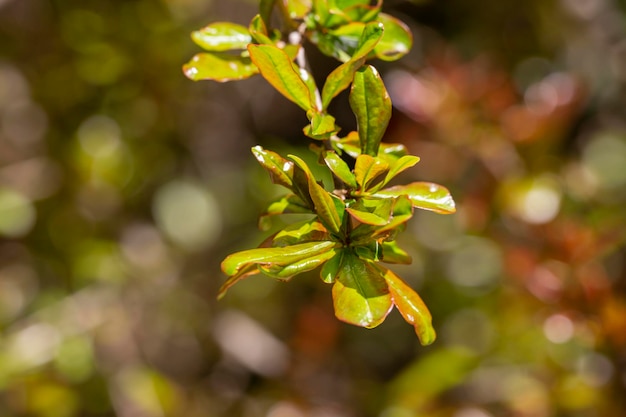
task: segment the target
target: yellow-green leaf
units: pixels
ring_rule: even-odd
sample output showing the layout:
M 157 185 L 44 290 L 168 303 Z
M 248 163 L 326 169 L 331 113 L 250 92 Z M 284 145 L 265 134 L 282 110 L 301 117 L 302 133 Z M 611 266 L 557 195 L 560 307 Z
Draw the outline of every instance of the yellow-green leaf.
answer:
M 336 317 L 340 320 L 355 325 L 368 328 L 373 328 L 383 322 L 392 307 L 392 299 L 386 282 L 379 271 L 370 262 L 359 259 L 355 254 L 349 251 L 345 251 L 341 268 L 336 278 L 332 292 Z
M 335 256 L 335 249 L 331 249 L 331 250 L 306 258 L 298 260 L 292 263 L 286 265 L 276 264 L 270 264 L 266 266 L 263 265 L 259 266 L 259 270 L 263 273 L 271 277 L 283 280 L 287 280 L 294 276 L 304 272 L 310 271 L 318 267 Z
M 384 161 L 382 159 L 365 154 L 361 154 L 356 160 L 355 167 L 355 174 L 356 180 L 360 187 L 361 191 L 366 191 L 374 181 L 380 177 L 388 171 L 389 165 Z
M 197 31 L 192 32 L 191 36 L 193 41 L 202 48 L 208 51 L 226 51 L 236 49 L 246 49 L 247 45 L 252 42 L 251 35 L 246 27 L 236 24 L 228 22 L 216 22 L 205 27 Z
M 383 25 L 377 22 L 373 22 L 366 25 L 361 35 L 356 51 L 350 60 L 339 66 L 329 74 L 325 82 L 322 93 L 322 109 L 326 109 L 330 103 L 332 99 L 348 87 L 352 81 L 355 73 L 364 63 L 367 56 L 374 48 L 381 38 L 383 34 Z
M 299 168 L 303 170 L 307 178 L 309 190 L 309 194 L 313 202 L 317 215 L 327 228 L 333 232 L 338 233 L 341 228 L 344 211 L 343 204 L 339 198 L 332 195 L 316 182 L 314 177 L 309 168 L 303 160 L 298 157 L 293 155 L 289 155 Z
M 327 283 L 331 283 L 335 282 L 335 280 L 341 269 L 343 260 L 344 249 L 340 248 L 337 248 L 333 257 L 326 262 L 322 267 L 320 273 L 320 277 L 323 281 Z
M 287 265 L 297 261 L 315 256 L 327 251 L 339 245 L 337 242 L 327 241 L 313 241 L 284 247 L 264 248 L 257 248 L 243 251 L 232 254 L 225 258 L 221 264 L 221 268 L 224 273 L 230 276 L 238 273 L 244 268 L 254 264 L 259 265 L 265 265 L 274 263 L 280 265 Z
M 388 241 L 382 243 L 382 261 L 387 263 L 400 264 L 411 264 L 412 260 L 411 256 L 405 251 L 398 246 L 396 241 Z
M 252 19 L 249 25 L 249 32 L 252 37 L 257 43 L 264 44 L 272 44 L 274 43 L 270 37 L 267 29 L 266 24 L 262 16 L 257 14 Z
M 432 318 L 428 309 L 418 294 L 401 279 L 391 271 L 385 268 L 379 267 L 384 273 L 384 278 L 388 284 L 388 288 L 392 296 L 393 302 L 403 317 L 409 324 L 413 325 L 416 332 L 422 345 L 428 345 L 434 342 L 436 338 L 436 333 L 432 325 Z
M 183 67 L 183 71 L 186 76 L 193 81 L 206 80 L 212 80 L 222 82 L 245 79 L 257 73 L 258 69 L 249 58 L 231 54 L 215 52 L 216 53 L 201 53 L 197 54 L 187 63 Z
M 410 50 L 412 46 L 413 40 L 411 32 L 407 25 L 398 19 L 384 13 L 380 13 L 377 20 L 383 24 L 385 28 L 384 36 L 374 49 L 374 51 L 379 59 L 387 61 L 393 61 L 398 59 L 407 54 Z
M 347 163 L 333 151 L 330 151 L 325 154 L 324 160 L 326 164 L 334 175 L 343 182 L 350 187 L 355 188 L 357 187 L 357 183 L 354 175 L 351 171 Z
M 307 84 L 302 78 L 298 68 L 284 51 L 277 47 L 272 45 L 257 45 L 249 44 L 248 49 L 252 61 L 257 66 L 262 76 L 278 91 L 284 96 L 299 106 L 306 111 L 315 109 L 314 101 L 311 96 L 309 88 Z
M 406 185 L 401 185 L 392 187 L 378 191 L 371 195 L 384 198 L 397 197 L 403 195 L 409 197 L 414 207 L 443 214 L 451 214 L 456 212 L 455 203 L 448 189 L 438 184 L 427 182 L 416 182 Z
M 419 157 L 411 155 L 405 155 L 394 161 L 389 163 L 390 168 L 384 180 L 377 185 L 373 190 L 378 190 L 383 187 L 387 184 L 396 176 L 402 172 L 412 167 L 418 163 L 420 159 Z
M 282 157 L 274 152 L 263 149 L 261 146 L 256 146 L 252 148 L 252 153 L 258 161 L 269 174 L 271 179 L 274 184 L 281 185 L 289 189 L 293 189 L 293 181 L 294 163 Z
M 357 119 L 358 132 L 360 141 L 361 153 L 366 155 L 377 156 L 379 148 L 380 142 L 385 132 L 391 116 L 391 101 L 388 94 L 381 77 L 373 66 L 368 65 L 360 69 L 355 73 L 349 98 L 350 105 Z

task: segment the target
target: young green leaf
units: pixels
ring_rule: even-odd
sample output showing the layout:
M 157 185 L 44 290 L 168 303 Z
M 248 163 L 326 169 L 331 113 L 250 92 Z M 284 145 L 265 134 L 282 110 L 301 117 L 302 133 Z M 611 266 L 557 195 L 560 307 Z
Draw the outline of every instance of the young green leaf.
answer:
M 361 153 L 372 156 L 377 156 L 381 139 L 386 129 L 391 117 L 391 101 L 381 78 L 376 69 L 372 66 L 368 65 L 360 69 L 355 73 L 349 98 L 350 105 L 357 119 L 358 132 L 360 141 Z
M 380 13 L 376 19 L 383 24 L 385 28 L 385 32 L 382 39 L 377 45 L 374 51 L 379 59 L 386 61 L 393 61 L 398 59 L 407 54 L 411 48 L 413 40 L 411 32 L 407 25 L 398 19 L 384 13 Z
M 376 185 L 371 191 L 379 190 L 387 184 L 396 176 L 402 172 L 412 167 L 418 163 L 420 159 L 419 157 L 411 155 L 405 155 L 394 161 L 389 163 L 390 168 L 384 180 Z
M 350 205 L 347 209 L 353 218 L 364 224 L 375 226 L 382 226 L 388 224 L 392 218 L 392 208 L 394 204 L 394 200 L 388 199 L 364 198 L 358 198 L 355 203 Z
M 193 81 L 206 80 L 212 80 L 222 82 L 245 79 L 258 73 L 257 67 L 253 64 L 249 58 L 225 53 L 201 53 L 197 54 L 187 63 L 183 67 L 183 71 L 186 76 Z
M 416 332 L 422 345 L 428 345 L 434 342 L 436 338 L 436 334 L 432 324 L 432 318 L 428 309 L 418 294 L 401 279 L 391 271 L 385 268 L 377 267 L 382 270 L 394 303 L 397 308 L 403 317 L 409 324 L 413 325 Z
M 391 296 L 386 282 L 379 271 L 373 267 L 372 263 L 360 259 L 350 251 L 344 251 L 342 266 L 336 278 L 332 291 L 335 313 L 338 319 L 348 323 L 367 328 L 373 328 L 383 322 L 393 306 Z
M 311 10 L 312 4 L 312 0 L 291 0 L 287 1 L 283 1 L 283 7 L 286 7 L 288 15 L 292 19 L 304 19 Z
M 276 263 L 258 266 L 260 271 L 265 274 L 276 279 L 287 280 L 301 273 L 313 270 L 326 262 L 335 256 L 335 249 L 331 249 L 331 250 L 306 258 L 294 262 L 286 265 L 282 265 Z
M 270 39 L 266 24 L 262 16 L 257 14 L 252 19 L 249 25 L 248 29 L 250 34 L 256 43 L 265 44 L 272 44 L 274 43 L 271 38 Z
M 248 29 L 240 25 L 228 22 L 216 22 L 205 27 L 197 31 L 192 32 L 191 36 L 193 41 L 202 48 L 208 51 L 226 51 L 236 49 L 246 49 L 247 45 L 253 41 Z
M 358 183 L 362 192 L 367 191 L 370 185 L 377 179 L 389 170 L 389 165 L 384 161 L 382 159 L 365 154 L 363 154 L 357 157 L 354 170 L 357 183 Z
M 341 228 L 344 211 L 343 204 L 338 198 L 332 195 L 316 182 L 314 177 L 309 168 L 303 160 L 298 157 L 293 155 L 288 155 L 306 175 L 308 183 L 309 194 L 314 204 L 316 213 L 327 228 L 333 232 L 338 233 Z
M 298 68 L 284 51 L 277 47 L 272 45 L 259 45 L 249 44 L 248 49 L 252 61 L 257 66 L 262 76 L 277 90 L 284 96 L 295 103 L 306 111 L 315 109 L 314 101 L 311 96 L 309 88 L 307 84 L 302 78 Z
M 330 103 L 332 99 L 348 87 L 352 81 L 355 73 L 364 63 L 367 56 L 374 48 L 383 36 L 383 25 L 377 22 L 373 22 L 365 25 L 356 51 L 350 60 L 339 66 L 329 74 L 324 85 L 322 93 L 322 109 L 326 109 Z
M 252 153 L 258 161 L 269 174 L 272 182 L 277 185 L 281 185 L 291 190 L 295 187 L 293 187 L 294 163 L 282 157 L 274 152 L 263 149 L 262 147 L 258 145 L 252 148 Z
M 280 265 L 287 265 L 297 261 L 315 256 L 325 252 L 339 245 L 337 242 L 327 241 L 313 241 L 284 247 L 264 248 L 257 248 L 243 251 L 232 254 L 225 258 L 221 265 L 222 271 L 229 276 L 237 274 L 244 268 L 254 264 L 269 264 L 274 263 Z
M 280 231 L 273 237 L 272 246 L 279 247 L 291 246 L 300 243 L 315 241 L 332 240 L 328 231 L 322 223 L 316 219 L 299 222 L 289 225 Z
M 326 164 L 334 175 L 343 182 L 347 185 L 353 188 L 357 188 L 357 183 L 354 175 L 351 171 L 347 163 L 340 158 L 336 153 L 332 151 L 328 151 L 325 156 L 324 160 Z
M 407 265 L 412 263 L 412 258 L 402 249 L 398 246 L 396 241 L 387 241 L 382 243 L 382 261 L 387 263 L 398 264 L 407 264 Z
M 448 189 L 438 184 L 427 182 L 415 182 L 407 185 L 401 185 L 392 187 L 375 192 L 372 196 L 385 198 L 402 196 L 403 195 L 409 197 L 414 207 L 443 214 L 451 214 L 456 212 L 455 203 Z
M 343 248 L 336 248 L 335 251 L 335 255 L 324 264 L 321 269 L 320 273 L 320 277 L 323 281 L 327 283 L 331 283 L 335 282 L 335 280 L 341 269 L 343 260 L 344 250 Z
M 310 111 L 309 115 L 311 123 L 304 128 L 303 131 L 308 137 L 318 140 L 326 140 L 339 131 L 339 128 L 336 126 L 334 117 L 328 114 L 314 111 Z
M 310 207 L 300 198 L 294 194 L 288 194 L 288 195 L 281 197 L 270 204 L 267 209 L 259 218 L 258 227 L 262 230 L 270 230 L 271 224 L 269 217 L 284 214 L 300 214 L 313 213 Z

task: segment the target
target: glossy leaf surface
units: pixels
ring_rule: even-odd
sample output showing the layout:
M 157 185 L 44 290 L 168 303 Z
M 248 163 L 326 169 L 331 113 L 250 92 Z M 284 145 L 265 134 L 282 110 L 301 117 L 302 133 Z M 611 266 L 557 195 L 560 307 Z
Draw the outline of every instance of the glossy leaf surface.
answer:
M 263 149 L 261 146 L 256 146 L 251 149 L 253 154 L 257 160 L 269 174 L 271 179 L 274 184 L 281 185 L 289 189 L 293 189 L 293 184 L 294 166 L 293 162 L 286 159 L 274 152 Z
M 306 111 L 314 109 L 314 103 L 312 99 L 308 85 L 302 78 L 299 71 L 290 58 L 284 51 L 279 48 L 272 45 L 251 45 L 247 46 L 251 58 L 258 68 L 262 76 L 278 91 L 284 96 L 299 106 Z
M 324 160 L 326 164 L 334 175 L 348 186 L 355 188 L 357 187 L 356 179 L 354 175 L 351 171 L 347 163 L 333 151 L 330 151 L 326 153 Z
M 226 22 L 216 22 L 197 31 L 192 32 L 191 36 L 193 41 L 202 48 L 208 51 L 226 51 L 236 49 L 241 49 L 245 50 L 248 44 L 252 42 L 252 38 L 247 28 L 237 24 Z
M 388 241 L 382 243 L 382 261 L 387 263 L 400 264 L 411 264 L 412 258 L 402 249 L 398 246 L 396 241 Z
M 409 324 L 413 325 L 417 335 L 422 345 L 428 345 L 434 342 L 436 338 L 436 334 L 432 324 L 432 318 L 428 309 L 418 294 L 393 272 L 384 268 L 384 277 L 388 284 L 388 287 L 395 305 L 403 317 Z
M 327 261 L 335 256 L 335 249 L 331 249 L 331 250 L 317 254 L 313 256 L 298 260 L 285 265 L 276 263 L 264 265 L 260 265 L 258 268 L 264 274 L 277 279 L 285 280 L 289 279 L 298 274 L 315 269 Z
M 414 207 L 432 211 L 443 214 L 450 214 L 456 212 L 455 203 L 448 189 L 438 184 L 427 182 L 416 182 L 409 184 L 396 186 L 381 190 L 373 194 L 374 196 L 385 197 L 395 197 L 403 195 L 409 197 Z
M 345 322 L 367 328 L 373 328 L 383 322 L 392 307 L 392 299 L 386 282 L 379 271 L 373 267 L 370 262 L 361 260 L 353 252 L 345 251 L 341 268 L 333 287 L 332 292 L 336 317 Z
M 389 165 L 384 161 L 379 158 L 374 157 L 364 154 L 359 156 L 356 160 L 354 173 L 355 173 L 356 180 L 359 185 L 361 190 L 364 191 L 368 189 L 370 185 L 377 179 L 382 179 L 382 176 L 389 170 Z
M 246 79 L 258 73 L 258 69 L 249 58 L 225 53 L 201 53 L 197 54 L 187 63 L 183 67 L 183 71 L 186 76 L 193 81 L 206 80 L 211 80 L 221 82 Z
M 234 275 L 240 272 L 243 268 L 253 264 L 266 264 L 275 263 L 279 265 L 287 265 L 297 261 L 315 256 L 327 251 L 338 245 L 336 242 L 326 241 L 310 242 L 293 245 L 285 247 L 265 248 L 259 248 L 242 251 L 228 256 L 224 260 L 221 265 L 222 271 L 228 275 Z
M 326 262 L 322 267 L 320 273 L 320 277 L 324 282 L 329 283 L 333 283 L 340 271 L 342 266 L 344 253 L 345 249 L 341 248 L 337 248 L 333 257 Z
M 309 193 L 315 207 L 315 210 L 320 219 L 328 229 L 336 233 L 341 229 L 343 214 L 343 205 L 339 199 L 328 192 L 320 185 L 316 182 L 314 177 L 307 165 L 303 160 L 296 156 L 289 155 L 304 172 L 307 178 Z
M 328 231 L 322 223 L 315 219 L 292 224 L 287 226 L 276 234 L 273 238 L 273 246 L 282 247 L 312 241 L 332 240 L 328 232 Z
M 385 32 L 382 39 L 375 48 L 376 55 L 379 59 L 387 61 L 395 61 L 408 53 L 412 46 L 413 40 L 411 32 L 407 25 L 398 19 L 385 13 L 381 13 L 377 18 L 385 27 Z
M 360 39 L 359 44 L 354 54 L 350 60 L 339 66 L 329 74 L 324 85 L 322 93 L 322 108 L 326 109 L 332 99 L 347 88 L 353 80 L 355 72 L 363 65 L 368 54 L 372 51 L 383 35 L 383 26 L 377 22 L 373 22 L 365 26 Z
M 380 142 L 385 132 L 391 116 L 391 101 L 383 83 L 382 79 L 374 67 L 368 65 L 355 73 L 349 98 L 351 107 L 356 117 L 360 142 L 361 153 L 372 156 L 377 156 Z

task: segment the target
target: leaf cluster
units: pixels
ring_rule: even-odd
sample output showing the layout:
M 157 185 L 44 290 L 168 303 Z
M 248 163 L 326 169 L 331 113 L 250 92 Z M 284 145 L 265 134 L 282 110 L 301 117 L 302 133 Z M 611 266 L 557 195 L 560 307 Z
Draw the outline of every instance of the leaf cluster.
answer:
M 321 145 L 312 146 L 320 161 L 333 174 L 334 190 L 326 190 L 302 159 L 295 155 L 282 156 L 258 146 L 251 150 L 273 182 L 287 189 L 288 193 L 270 204 L 259 223 L 263 226 L 271 216 L 293 213 L 311 213 L 312 219 L 290 225 L 267 239 L 261 247 L 232 254 L 222 262 L 222 269 L 229 277 L 220 290 L 219 298 L 233 285 L 248 276 L 261 273 L 284 282 L 301 273 L 319 268 L 321 280 L 333 285 L 332 293 L 336 317 L 346 322 L 368 328 L 379 325 L 395 305 L 407 322 L 413 325 L 422 344 L 430 344 L 436 339 L 429 311 L 417 293 L 380 262 L 409 264 L 411 259 L 395 240 L 417 208 L 446 214 L 455 212 L 454 202 L 447 188 L 437 184 L 424 182 L 388 186 L 395 176 L 419 163 L 419 157 L 408 154 L 403 145 L 381 143 L 391 116 L 392 104 L 380 74 L 368 61 L 372 59 L 396 60 L 408 52 L 412 42 L 411 33 L 403 22 L 381 11 L 382 1 L 354 0 L 260 0 L 260 13 L 253 18 L 248 28 L 228 22 L 218 22 L 192 33 L 192 39 L 207 52 L 197 54 L 182 70 L 193 80 L 231 81 L 260 74 L 280 93 L 304 110 L 310 122 L 302 132 Z M 303 44 L 306 39 L 323 53 L 337 59 L 340 63 L 327 77 L 321 89 L 316 85 L 307 63 Z M 333 116 L 328 113 L 328 106 L 337 95 L 349 88 L 349 102 L 357 122 L 357 130 L 341 137 Z M 279 11 L 284 26 L 280 29 L 270 28 L 274 9 Z

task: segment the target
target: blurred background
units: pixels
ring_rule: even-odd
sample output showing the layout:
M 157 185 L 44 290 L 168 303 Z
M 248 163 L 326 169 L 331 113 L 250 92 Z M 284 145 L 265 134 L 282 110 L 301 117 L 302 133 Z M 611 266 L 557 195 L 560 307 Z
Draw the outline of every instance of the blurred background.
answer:
M 220 303 L 214 297 L 224 277 L 218 263 L 231 252 L 257 246 L 267 235 L 256 229 L 257 216 L 278 192 L 248 151 L 256 143 L 282 153 L 305 153 L 308 142 L 300 132 L 307 118 L 258 77 L 236 83 L 191 82 L 182 75 L 181 66 L 199 51 L 188 33 L 218 19 L 247 25 L 258 4 L 251 0 L 0 0 L 0 416 L 239 417 L 624 417 L 626 411 L 626 3 L 621 0 L 513 0 L 385 1 L 385 10 L 410 24 L 416 43 L 410 54 L 395 64 L 378 63 L 396 108 L 385 141 L 402 143 L 423 160 L 400 181 L 433 180 L 450 188 L 459 211 L 450 217 L 419 211 L 402 238 L 415 263 L 394 269 L 420 292 L 433 314 L 438 341 L 421 348 L 412 328 L 394 311 L 379 328 L 368 330 L 343 324 L 333 317 L 330 289 L 314 274 L 298 277 L 286 286 L 259 275 L 236 285 Z M 356 125 L 342 95 L 332 109 L 345 133 Z M 310 59 L 320 81 L 335 63 L 311 51 Z

